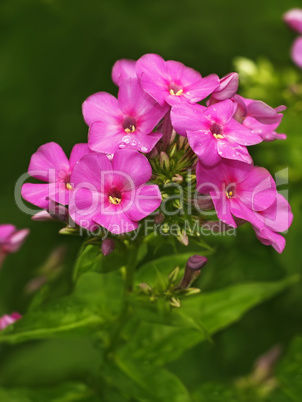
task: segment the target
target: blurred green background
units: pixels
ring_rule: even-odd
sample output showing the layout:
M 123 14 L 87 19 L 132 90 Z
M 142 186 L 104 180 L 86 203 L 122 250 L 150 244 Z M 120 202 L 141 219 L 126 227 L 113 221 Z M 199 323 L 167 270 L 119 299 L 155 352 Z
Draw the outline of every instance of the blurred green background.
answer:
M 116 94 L 117 90 L 111 81 L 111 67 L 118 58 L 138 59 L 144 53 L 154 52 L 166 59 L 178 60 L 206 75 L 214 72 L 222 76 L 234 70 L 233 60 L 240 55 L 255 61 L 264 56 L 272 63 L 266 79 L 248 78 L 242 89 L 244 94 L 250 94 L 249 84 L 264 94 L 262 98 L 274 107 L 284 102 L 288 105 L 281 131 L 288 134 L 287 142 L 261 144 L 252 151 L 256 162 L 269 169 L 272 174 L 283 168 L 289 168 L 289 187 L 289 199 L 296 217 L 287 237 L 287 248 L 281 256 L 258 242 L 251 228 L 241 228 L 236 238 L 214 237 L 207 240 L 217 250 L 208 263 L 199 284 L 204 291 L 250 280 L 273 280 L 292 273 L 301 272 L 301 165 L 302 97 L 289 97 L 286 84 L 301 80 L 301 73 L 290 62 L 289 50 L 295 35 L 282 23 L 282 14 L 290 8 L 302 6 L 298 1 L 255 0 L 251 2 L 216 0 L 211 2 L 198 0 L 174 1 L 153 0 L 152 2 L 111 0 L 0 0 L 0 59 L 1 193 L 0 223 L 12 223 L 20 228 L 29 227 L 32 233 L 20 252 L 8 258 L 0 274 L 0 315 L 16 310 L 25 313 L 29 299 L 24 292 L 24 285 L 30 280 L 52 250 L 63 242 L 68 247 L 64 263 L 65 271 L 69 272 L 80 244 L 80 239 L 59 236 L 57 224 L 35 223 L 17 208 L 14 199 L 14 186 L 20 175 L 26 171 L 31 156 L 41 144 L 51 141 L 58 142 L 68 154 L 75 143 L 87 141 L 87 128 L 81 116 L 81 103 L 92 93 L 103 90 Z M 189 388 L 204 381 L 234 378 L 245 375 L 250 372 L 257 357 L 276 344 L 282 344 L 285 349 L 295 334 L 301 332 L 302 306 L 300 286 L 249 312 L 241 322 L 215 336 L 212 343 L 203 343 L 171 365 L 170 369 L 178 374 Z M 0 385 L 48 385 L 61 380 L 85 379 L 97 364 L 97 356 L 89 338 L 71 340 L 51 341 L 0 348 Z M 67 281 L 58 284 L 58 293 L 64 293 L 68 287 Z

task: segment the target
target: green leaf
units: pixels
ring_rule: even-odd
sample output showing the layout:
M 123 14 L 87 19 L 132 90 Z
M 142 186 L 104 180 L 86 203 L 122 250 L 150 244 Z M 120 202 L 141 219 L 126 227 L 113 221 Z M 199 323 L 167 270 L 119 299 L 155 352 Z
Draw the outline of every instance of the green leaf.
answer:
M 182 299 L 180 309 L 172 310 L 169 319 L 164 322 L 162 313 L 158 313 L 158 323 L 155 323 L 156 315 L 153 310 L 149 315 L 146 308 L 141 311 L 139 305 L 137 309 L 136 314 L 141 323 L 136 329 L 135 334 L 129 337 L 127 344 L 120 352 L 122 356 L 130 355 L 139 360 L 143 359 L 157 365 L 162 365 L 178 358 L 187 350 L 208 338 L 208 334 L 213 334 L 237 321 L 249 310 L 258 304 L 276 295 L 298 281 L 299 277 L 295 276 L 280 281 L 242 284 L 229 287 L 216 291 Z
M 48 389 L 28 389 L 24 388 L 8 389 L 0 388 L 0 400 L 3 402 L 71 402 L 75 401 L 90 402 L 97 402 L 94 392 L 90 389 L 84 384 L 78 383 L 67 383 L 59 386 Z
M 128 358 L 125 360 L 118 359 L 115 361 L 116 365 L 107 365 L 102 369 L 102 373 L 105 378 L 105 380 L 110 387 L 115 387 L 121 390 L 122 392 L 138 401 L 145 402 L 161 402 L 165 401 L 182 402 L 190 402 L 191 399 L 187 390 L 178 377 L 177 377 L 166 369 L 140 364 Z
M 122 277 L 118 272 L 100 275 L 95 273 L 87 273 L 81 276 L 77 282 L 73 293 L 70 295 L 48 304 L 39 309 L 31 311 L 13 325 L 0 332 L 0 342 L 6 341 L 12 343 L 20 342 L 28 340 L 50 338 L 70 333 L 75 334 L 90 333 L 92 328 L 100 327 L 104 324 L 113 320 L 119 312 L 121 303 L 122 285 Z
M 118 244 L 115 250 L 110 254 L 108 256 L 104 256 L 101 252 L 99 246 L 91 245 L 87 245 L 84 249 L 80 254 L 76 262 L 74 270 L 74 277 L 75 279 L 81 275 L 86 272 L 91 272 L 106 273 L 114 271 L 120 269 L 125 263 L 125 251 L 121 249 Z

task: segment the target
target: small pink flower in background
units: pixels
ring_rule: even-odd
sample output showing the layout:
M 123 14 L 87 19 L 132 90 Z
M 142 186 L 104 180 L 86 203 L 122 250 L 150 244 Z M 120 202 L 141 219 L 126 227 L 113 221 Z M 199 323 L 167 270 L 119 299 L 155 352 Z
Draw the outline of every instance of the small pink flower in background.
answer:
M 24 242 L 29 233 L 28 229 L 17 230 L 16 226 L 9 224 L 0 225 L 0 268 L 7 254 L 13 253 L 18 251 Z
M 0 330 L 2 330 L 6 328 L 8 326 L 12 324 L 18 320 L 22 318 L 22 317 L 19 313 L 15 312 L 10 315 L 5 315 L 1 317 L 0 318 Z
M 284 14 L 283 18 L 285 22 L 290 28 L 299 33 L 302 34 L 302 9 L 296 8 L 288 11 Z
M 136 78 L 136 61 L 127 59 L 119 59 L 114 65 L 112 69 L 112 79 L 114 83 L 118 86 L 120 86 L 123 81 L 129 78 Z
M 100 92 L 90 96 L 83 104 L 83 113 L 84 119 L 89 127 L 89 134 L 88 138 L 89 146 L 93 151 L 112 154 L 118 149 L 129 148 L 140 151 L 144 153 L 150 152 L 162 136 L 162 134 L 152 132 L 163 117 L 167 110 L 161 107 L 146 93 L 142 89 L 137 79 L 130 78 L 121 82 L 118 94 L 118 99 L 111 95 L 105 92 Z
M 302 9 L 295 8 L 297 9 L 292 9 L 285 13 L 283 17 L 283 18 L 285 22 L 291 29 L 300 34 L 302 34 Z M 300 37 L 296 38 L 292 46 L 291 51 L 291 56 L 294 63 L 300 68 L 302 68 L 302 36 L 298 36 Z
M 43 209 L 48 209 L 51 200 L 64 205 L 68 205 L 70 193 L 72 189 L 70 182 L 70 176 L 73 168 L 79 159 L 86 154 L 91 152 L 87 144 L 76 144 L 72 149 L 69 160 L 60 146 L 54 142 L 43 144 L 32 156 L 28 170 L 29 175 L 46 183 L 39 183 L 35 184 L 27 183 L 22 186 L 21 194 L 25 200 Z
M 274 180 L 266 169 L 236 161 L 224 160 L 213 168 L 208 168 L 199 163 L 196 170 L 197 182 L 197 190 L 201 193 L 209 193 L 213 201 L 218 218 L 230 226 L 237 227 L 232 215 L 238 218 L 248 221 L 257 227 L 262 227 L 264 224 L 256 212 L 263 211 L 270 207 L 276 201 L 277 195 L 276 186 Z
M 246 147 L 248 145 L 253 145 L 261 142 L 263 140 L 258 135 L 245 127 L 232 118 L 234 111 L 234 103 L 230 100 L 226 100 L 210 106 L 206 109 L 198 105 L 194 105 L 194 109 L 191 105 L 178 105 L 172 107 L 171 118 L 174 129 L 179 133 L 183 135 L 186 131 L 189 143 L 191 147 L 198 157 L 201 163 L 207 166 L 213 166 L 220 162 L 222 158 L 237 160 L 247 163 L 252 163 L 252 159 L 249 154 Z
M 219 85 L 219 78 L 215 73 L 204 78 L 196 71 L 177 61 L 166 61 L 158 55 L 154 54 L 146 54 L 139 59 L 136 63 L 136 71 L 139 79 L 144 90 L 151 96 L 163 107 L 167 102 L 170 106 L 180 102 L 186 102 L 195 103 L 204 99 L 212 93 Z
M 72 174 L 71 179 L 75 186 L 70 202 L 69 209 L 70 216 L 77 224 L 90 230 L 95 230 L 98 225 L 103 227 L 116 234 L 130 232 L 138 227 L 138 222 L 150 214 L 158 208 L 161 202 L 161 194 L 157 185 L 146 185 L 145 183 L 150 180 L 152 173 L 151 165 L 145 156 L 134 150 L 125 149 L 116 151 L 112 160 L 108 159 L 106 155 L 102 154 L 87 155 L 83 157 L 75 167 Z
M 301 37 L 296 38 L 292 46 L 291 51 L 291 56 L 294 62 L 298 67 L 302 69 L 302 37 L 300 36 Z

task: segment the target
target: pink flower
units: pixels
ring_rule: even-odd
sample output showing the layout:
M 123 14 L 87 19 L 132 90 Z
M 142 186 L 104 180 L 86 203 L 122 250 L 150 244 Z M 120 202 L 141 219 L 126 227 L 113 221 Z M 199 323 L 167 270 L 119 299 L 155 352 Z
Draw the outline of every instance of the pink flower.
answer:
M 112 79 L 114 83 L 118 86 L 120 86 L 123 81 L 129 78 L 136 78 L 136 61 L 132 60 L 124 59 L 119 59 L 114 65 L 112 71 Z
M 259 219 L 265 224 L 259 228 L 257 226 L 253 226 L 256 234 L 259 240 L 264 244 L 273 246 L 277 252 L 281 253 L 284 249 L 285 245 L 285 238 L 277 232 L 283 232 L 287 230 L 290 226 L 293 219 L 293 215 L 291 211 L 291 207 L 287 201 L 281 194 L 277 194 L 275 202 L 268 208 L 262 211 L 257 212 Z
M 296 65 L 300 68 L 302 68 L 302 36 L 298 36 L 300 37 L 296 38 L 292 46 L 291 51 L 291 55 L 292 59 Z
M 164 115 L 166 110 L 158 105 L 149 95 L 144 92 L 137 80 L 131 78 L 121 82 L 118 94 L 118 99 L 108 93 L 102 92 L 97 93 L 89 97 L 83 104 L 83 113 L 84 119 L 89 127 L 89 147 L 94 151 L 112 154 L 118 149 L 129 148 L 146 153 L 151 151 L 163 134 L 152 132 Z
M 48 209 L 50 200 L 52 200 L 63 205 L 68 205 L 70 193 L 72 189 L 70 182 L 70 177 L 72 170 L 76 163 L 81 157 L 90 152 L 87 144 L 78 144 L 74 146 L 71 152 L 69 160 L 60 146 L 57 143 L 51 142 L 43 145 L 32 155 L 28 171 L 29 175 L 48 184 L 41 183 L 35 184 L 27 183 L 22 186 L 21 194 L 25 200 L 43 209 Z
M 0 226 L 0 268 L 7 254 L 13 253 L 18 251 L 24 242 L 29 233 L 28 229 L 17 230 L 15 226 L 10 224 L 4 224 Z
M 295 8 L 297 9 L 292 9 L 285 13 L 283 17 L 284 20 L 290 28 L 297 32 L 297 33 L 302 34 L 302 9 Z M 302 36 L 298 36 L 300 37 L 296 38 L 292 46 L 291 51 L 291 57 L 294 63 L 300 68 L 302 68 Z
M 132 231 L 138 227 L 138 222 L 150 214 L 158 208 L 161 202 L 161 195 L 157 185 L 144 185 L 152 176 L 152 169 L 146 157 L 135 150 L 124 149 L 116 151 L 112 160 L 103 154 L 86 155 L 76 165 L 71 176 L 71 180 L 74 185 L 74 191 L 70 200 L 69 211 L 71 217 L 77 224 L 90 230 L 94 230 L 99 225 L 116 234 Z
M 282 111 L 283 111 L 287 108 L 282 105 L 274 109 L 268 105 L 261 101 L 249 99 L 236 95 L 232 98 L 235 107 L 234 118 L 248 128 L 254 133 L 259 135 L 263 141 L 272 141 L 278 139 L 285 140 L 287 135 L 283 134 L 279 134 L 275 131 L 280 124 L 283 117 Z
M 295 8 L 290 10 L 284 14 L 283 18 L 286 24 L 292 29 L 300 34 L 302 34 L 302 9 Z
M 5 315 L 1 317 L 0 318 L 0 330 L 2 330 L 6 328 L 8 326 L 12 324 L 16 321 L 22 318 L 22 317 L 19 313 L 15 312 L 10 315 Z
M 213 74 L 204 78 L 196 71 L 177 61 L 166 61 L 158 55 L 154 54 L 146 54 L 139 59 L 136 63 L 136 71 L 139 79 L 144 90 L 156 100 L 160 105 L 164 106 L 166 102 L 170 105 L 181 102 L 186 102 L 195 103 L 204 99 L 214 91 L 219 86 L 219 79 L 217 75 Z
M 252 163 L 252 159 L 247 150 L 246 146 L 256 144 L 262 141 L 260 137 L 233 119 L 234 109 L 234 103 L 230 100 L 226 100 L 210 106 L 206 109 L 199 105 L 178 105 L 172 107 L 171 118 L 174 129 L 181 135 L 187 134 L 188 140 L 191 147 L 198 157 L 202 164 L 206 166 L 213 166 L 220 162 L 222 158 L 242 161 L 246 163 Z
M 275 182 L 267 170 L 263 168 L 236 161 L 224 160 L 213 168 L 208 168 L 199 163 L 196 170 L 197 182 L 197 190 L 201 193 L 209 193 L 213 201 L 218 218 L 230 226 L 237 227 L 237 226 L 232 216 L 248 221 L 258 228 L 264 227 L 263 219 L 260 218 L 259 213 L 269 208 L 276 201 L 277 195 Z

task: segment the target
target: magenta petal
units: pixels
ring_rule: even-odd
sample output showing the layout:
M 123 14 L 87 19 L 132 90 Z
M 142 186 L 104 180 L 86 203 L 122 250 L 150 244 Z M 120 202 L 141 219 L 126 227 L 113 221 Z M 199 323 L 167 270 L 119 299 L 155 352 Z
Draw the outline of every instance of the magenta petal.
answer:
M 165 99 L 169 94 L 169 78 L 167 74 L 166 69 L 165 61 L 159 55 L 153 54 L 146 54 L 139 59 L 136 64 L 136 69 L 137 75 L 139 79 L 144 90 L 158 102 L 163 107 L 165 103 Z
M 208 117 L 216 122 L 221 124 L 225 124 L 229 122 L 232 117 L 234 113 L 234 104 L 231 100 L 227 99 L 227 100 L 214 104 L 208 107 L 204 114 Z
M 131 220 L 123 210 L 122 208 L 117 208 L 114 214 L 99 213 L 95 215 L 94 220 L 96 223 L 104 227 L 112 233 L 117 234 L 126 233 L 134 230 L 138 227 L 138 223 Z
M 136 62 L 133 60 L 123 59 L 119 59 L 121 60 L 116 61 L 112 69 L 112 79 L 114 83 L 118 86 L 120 86 L 123 81 L 128 78 L 135 78 L 136 76 Z
M 302 38 L 301 36 L 296 39 L 295 40 L 291 49 L 291 55 L 292 59 L 296 65 L 300 68 L 302 68 Z
M 268 246 L 272 246 L 278 253 L 282 253 L 285 247 L 286 242 L 283 236 L 275 232 L 264 226 L 264 227 L 259 229 L 256 227 L 254 227 L 255 232 L 257 237 L 261 243 Z
M 51 191 L 50 184 L 36 184 L 26 183 L 22 186 L 21 193 L 22 197 L 27 201 L 43 209 L 47 209 L 48 205 L 49 205 L 50 195 Z
M 148 160 L 145 156 L 134 150 L 125 149 L 123 150 L 119 150 L 115 153 L 112 161 L 112 165 L 115 172 L 121 173 L 125 178 L 128 183 L 126 188 L 124 188 L 125 191 L 129 190 L 133 190 L 146 183 L 151 178 L 152 172 L 151 166 Z
M 10 236 L 8 244 L 5 245 L 4 250 L 5 252 L 12 253 L 18 251 L 24 242 L 30 231 L 27 229 L 21 229 L 23 230 L 18 230 Z
M 105 121 L 103 122 L 96 122 L 92 124 L 89 128 L 88 137 L 88 141 L 89 147 L 92 151 L 105 153 L 112 154 L 117 150 L 119 145 L 122 141 L 123 137 L 127 135 L 122 128 L 122 125 L 115 122 L 109 123 Z
M 119 106 L 124 115 L 132 117 L 136 122 L 136 128 L 147 134 L 151 132 L 158 123 L 163 117 L 167 110 L 168 109 L 162 107 L 151 97 L 143 90 L 137 79 L 126 79 L 120 86 L 118 97 Z
M 76 223 L 80 226 L 89 230 L 92 230 L 95 225 L 93 218 L 99 212 L 100 204 L 104 197 L 99 193 L 88 188 L 80 187 L 75 190 L 71 195 L 70 199 L 69 212 L 70 216 L 73 220 Z
M 284 14 L 283 18 L 286 23 L 290 28 L 299 33 L 302 34 L 302 9 L 299 8 L 295 8 L 290 10 Z
M 251 164 L 253 163 L 251 156 L 250 156 L 246 147 L 236 144 L 231 143 L 227 141 L 221 140 L 217 140 L 217 151 L 219 155 L 223 158 L 234 160 L 235 160 L 246 163 Z
M 40 180 L 52 182 L 56 180 L 56 177 L 62 173 L 66 173 L 69 172 L 69 162 L 63 150 L 58 144 L 54 142 L 50 142 L 43 145 L 39 147 L 37 151 L 33 154 L 31 158 L 30 163 L 28 170 L 29 175 Z
M 112 171 L 112 167 L 111 163 L 108 158 L 105 154 L 87 154 L 76 164 L 71 175 L 70 182 L 74 189 L 85 188 L 95 192 L 101 192 L 102 188 L 101 181 L 104 174 Z
M 134 202 L 130 206 L 130 208 L 125 211 L 126 215 L 133 221 L 139 221 L 149 215 L 153 212 L 160 206 L 161 202 L 161 194 L 159 189 L 157 185 L 143 185 L 135 191 Z
M 108 93 L 104 92 L 99 92 L 92 95 L 85 100 L 82 106 L 83 117 L 85 121 L 88 126 L 97 121 L 112 121 L 112 119 L 122 119 L 123 117 L 121 112 L 119 108 L 117 99 L 112 95 Z
M 282 119 L 283 115 L 276 112 L 277 111 L 265 103 L 261 101 L 251 101 L 247 106 L 247 114 L 252 117 L 253 117 L 261 123 L 264 124 L 271 124 L 280 123 L 281 119 Z
M 248 207 L 243 203 L 241 199 L 238 199 L 238 197 L 235 197 L 230 200 L 230 207 L 232 214 L 238 218 L 242 219 L 249 222 L 255 226 L 259 228 L 264 227 L 263 220 L 259 219 L 260 218 L 258 213 Z
M 56 203 L 64 205 L 68 205 L 69 203 L 69 197 L 72 190 L 70 190 L 66 188 L 66 184 L 62 182 L 58 182 L 54 184 L 50 184 L 50 196 L 51 200 L 55 201 Z
M 237 190 L 237 194 L 241 201 L 250 209 L 256 211 L 262 211 L 268 208 L 275 202 L 277 195 L 276 189 L 276 185 L 272 177 L 269 172 L 265 169 L 261 167 L 254 167 L 250 173 L 244 181 L 238 186 Z
M 220 169 L 221 163 L 212 168 L 206 167 L 199 162 L 197 165 L 196 170 L 197 187 L 196 190 L 200 193 L 207 193 L 214 192 L 219 193 L 222 185 L 222 182 L 220 173 Z
M 261 215 L 264 219 L 264 223 L 272 230 L 278 232 L 283 232 L 287 230 L 290 226 L 292 222 L 293 218 L 293 214 L 292 214 L 290 205 L 287 201 L 281 194 L 277 194 L 275 202 L 268 208 L 263 211 L 261 211 Z
M 70 168 L 71 172 L 72 171 L 75 164 L 86 154 L 91 153 L 91 151 L 87 144 L 85 143 L 79 143 L 74 146 L 71 152 L 69 160 Z
M 187 99 L 191 102 L 193 103 L 198 102 L 204 99 L 208 96 L 218 87 L 219 83 L 219 78 L 216 74 L 212 74 L 206 77 L 205 77 L 198 81 L 193 83 L 186 87 L 185 86 L 184 94 Z
M 187 130 L 194 131 L 198 131 L 200 128 L 200 123 L 201 117 L 206 109 L 205 107 L 197 104 L 193 105 L 186 104 L 177 105 L 173 106 L 170 115 L 172 124 L 175 131 L 179 134 L 183 136 L 187 136 Z
M 191 147 L 198 157 L 201 163 L 209 167 L 216 165 L 221 159 L 221 158 L 217 151 L 217 140 L 215 139 L 210 131 L 200 130 L 202 131 L 187 131 L 187 135 L 189 143 Z
M 232 98 L 236 93 L 238 89 L 239 83 L 239 77 L 238 73 L 230 73 L 222 78 L 219 85 L 215 90 L 213 93 L 213 97 L 217 100 L 220 101 Z
M 230 207 L 230 203 L 224 193 L 215 191 L 211 191 L 210 194 L 214 204 L 217 215 L 218 218 L 223 222 L 233 227 L 237 227 L 237 226 L 232 216 Z
M 262 138 L 258 134 L 246 127 L 241 124 L 232 118 L 226 125 L 224 128 L 224 134 L 226 134 L 227 138 L 232 140 L 234 142 L 245 146 L 254 145 L 259 143 L 262 142 Z

